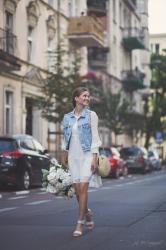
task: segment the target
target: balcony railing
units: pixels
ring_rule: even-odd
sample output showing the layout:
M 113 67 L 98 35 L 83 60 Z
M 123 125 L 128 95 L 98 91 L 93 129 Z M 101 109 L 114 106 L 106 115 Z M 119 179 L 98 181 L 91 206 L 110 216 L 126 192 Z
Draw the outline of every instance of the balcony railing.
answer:
M 103 29 L 102 24 L 97 18 L 90 16 L 80 16 L 82 17 L 78 17 L 70 18 L 68 29 L 68 37 L 70 41 L 75 43 L 79 46 L 94 47 L 92 46 L 99 47 L 103 47 L 104 45 Z
M 5 30 L 0 28 L 0 65 L 1 69 L 6 70 L 18 70 L 20 69 L 20 65 L 18 63 L 18 59 L 14 56 L 16 55 L 16 51 L 17 37 L 9 30 Z
M 6 52 L 12 55 L 14 55 L 16 50 L 16 45 L 17 39 L 15 35 L 9 30 L 6 30 L 0 29 L 0 49 L 1 49 Z
M 88 12 L 89 14 L 93 14 L 97 16 L 105 16 L 106 14 L 106 1 L 108 0 L 87 0 Z
M 122 71 L 122 81 L 124 85 L 124 89 L 127 91 L 133 91 L 144 88 L 145 86 L 144 87 L 144 82 L 145 74 L 138 69 L 137 68 L 134 70 Z
M 144 39 L 144 35 L 142 31 L 140 29 L 136 28 L 124 28 L 123 35 L 123 43 L 124 47 L 128 50 L 141 49 L 145 49 Z
M 99 48 L 91 47 L 93 48 L 88 48 L 88 63 L 90 68 L 95 69 L 106 69 L 107 65 L 107 54 L 109 50 L 107 49 L 109 48 Z

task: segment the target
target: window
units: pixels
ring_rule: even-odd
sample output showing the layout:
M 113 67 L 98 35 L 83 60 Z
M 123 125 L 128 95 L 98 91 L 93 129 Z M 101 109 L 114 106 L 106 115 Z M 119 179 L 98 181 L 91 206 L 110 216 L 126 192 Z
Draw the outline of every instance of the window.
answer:
M 5 120 L 4 118 L 4 130 L 5 134 L 12 134 L 12 129 L 13 131 L 12 127 L 13 121 L 13 112 L 12 108 L 13 104 L 13 93 L 10 91 L 5 91 L 5 107 L 4 114 L 5 112 L 4 116 Z
M 33 46 L 33 34 L 34 30 L 33 27 L 29 26 L 28 27 L 28 51 L 27 60 L 30 62 L 32 62 L 32 54 L 33 50 L 32 52 Z
M 116 21 L 116 0 L 113 0 L 113 20 Z
M 160 50 L 160 45 L 159 44 L 155 44 L 155 53 L 158 54 L 159 54 Z
M 6 34 L 5 39 L 6 37 L 5 42 L 5 48 L 6 52 L 10 53 L 11 54 L 15 53 L 14 52 L 14 37 L 12 31 L 13 33 L 13 14 L 9 13 L 11 12 L 6 11 L 5 13 L 6 25 Z
M 48 37 L 48 41 L 47 54 L 47 62 L 48 70 L 51 72 L 55 72 L 55 57 L 53 56 L 55 48 L 55 39 L 49 39 Z

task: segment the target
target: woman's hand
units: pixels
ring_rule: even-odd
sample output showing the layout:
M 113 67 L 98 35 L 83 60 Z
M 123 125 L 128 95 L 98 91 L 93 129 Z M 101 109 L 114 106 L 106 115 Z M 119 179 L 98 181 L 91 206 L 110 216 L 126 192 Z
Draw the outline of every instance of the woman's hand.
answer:
M 97 168 L 97 154 L 93 154 L 93 157 L 91 165 L 91 170 L 94 174 L 96 172 Z

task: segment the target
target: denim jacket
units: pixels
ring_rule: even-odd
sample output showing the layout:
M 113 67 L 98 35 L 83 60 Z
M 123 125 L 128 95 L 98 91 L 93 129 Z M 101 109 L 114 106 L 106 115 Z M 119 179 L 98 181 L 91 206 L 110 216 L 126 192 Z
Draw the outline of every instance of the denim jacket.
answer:
M 81 115 L 78 120 L 78 132 L 81 145 L 84 152 L 89 151 L 91 150 L 92 138 L 91 126 L 90 113 L 91 111 L 87 109 L 84 109 Z M 66 145 L 66 150 L 69 150 L 70 141 L 72 134 L 72 128 L 75 122 L 76 122 L 76 118 L 74 114 L 74 111 L 71 112 L 65 115 L 63 121 L 64 137 Z

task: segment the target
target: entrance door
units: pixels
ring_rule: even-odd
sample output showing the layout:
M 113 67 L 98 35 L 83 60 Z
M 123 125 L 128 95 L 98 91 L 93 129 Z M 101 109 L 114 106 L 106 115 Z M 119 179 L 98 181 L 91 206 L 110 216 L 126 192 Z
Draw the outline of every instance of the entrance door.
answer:
M 26 98 L 26 134 L 32 135 L 33 131 L 33 110 L 32 99 L 30 98 Z

